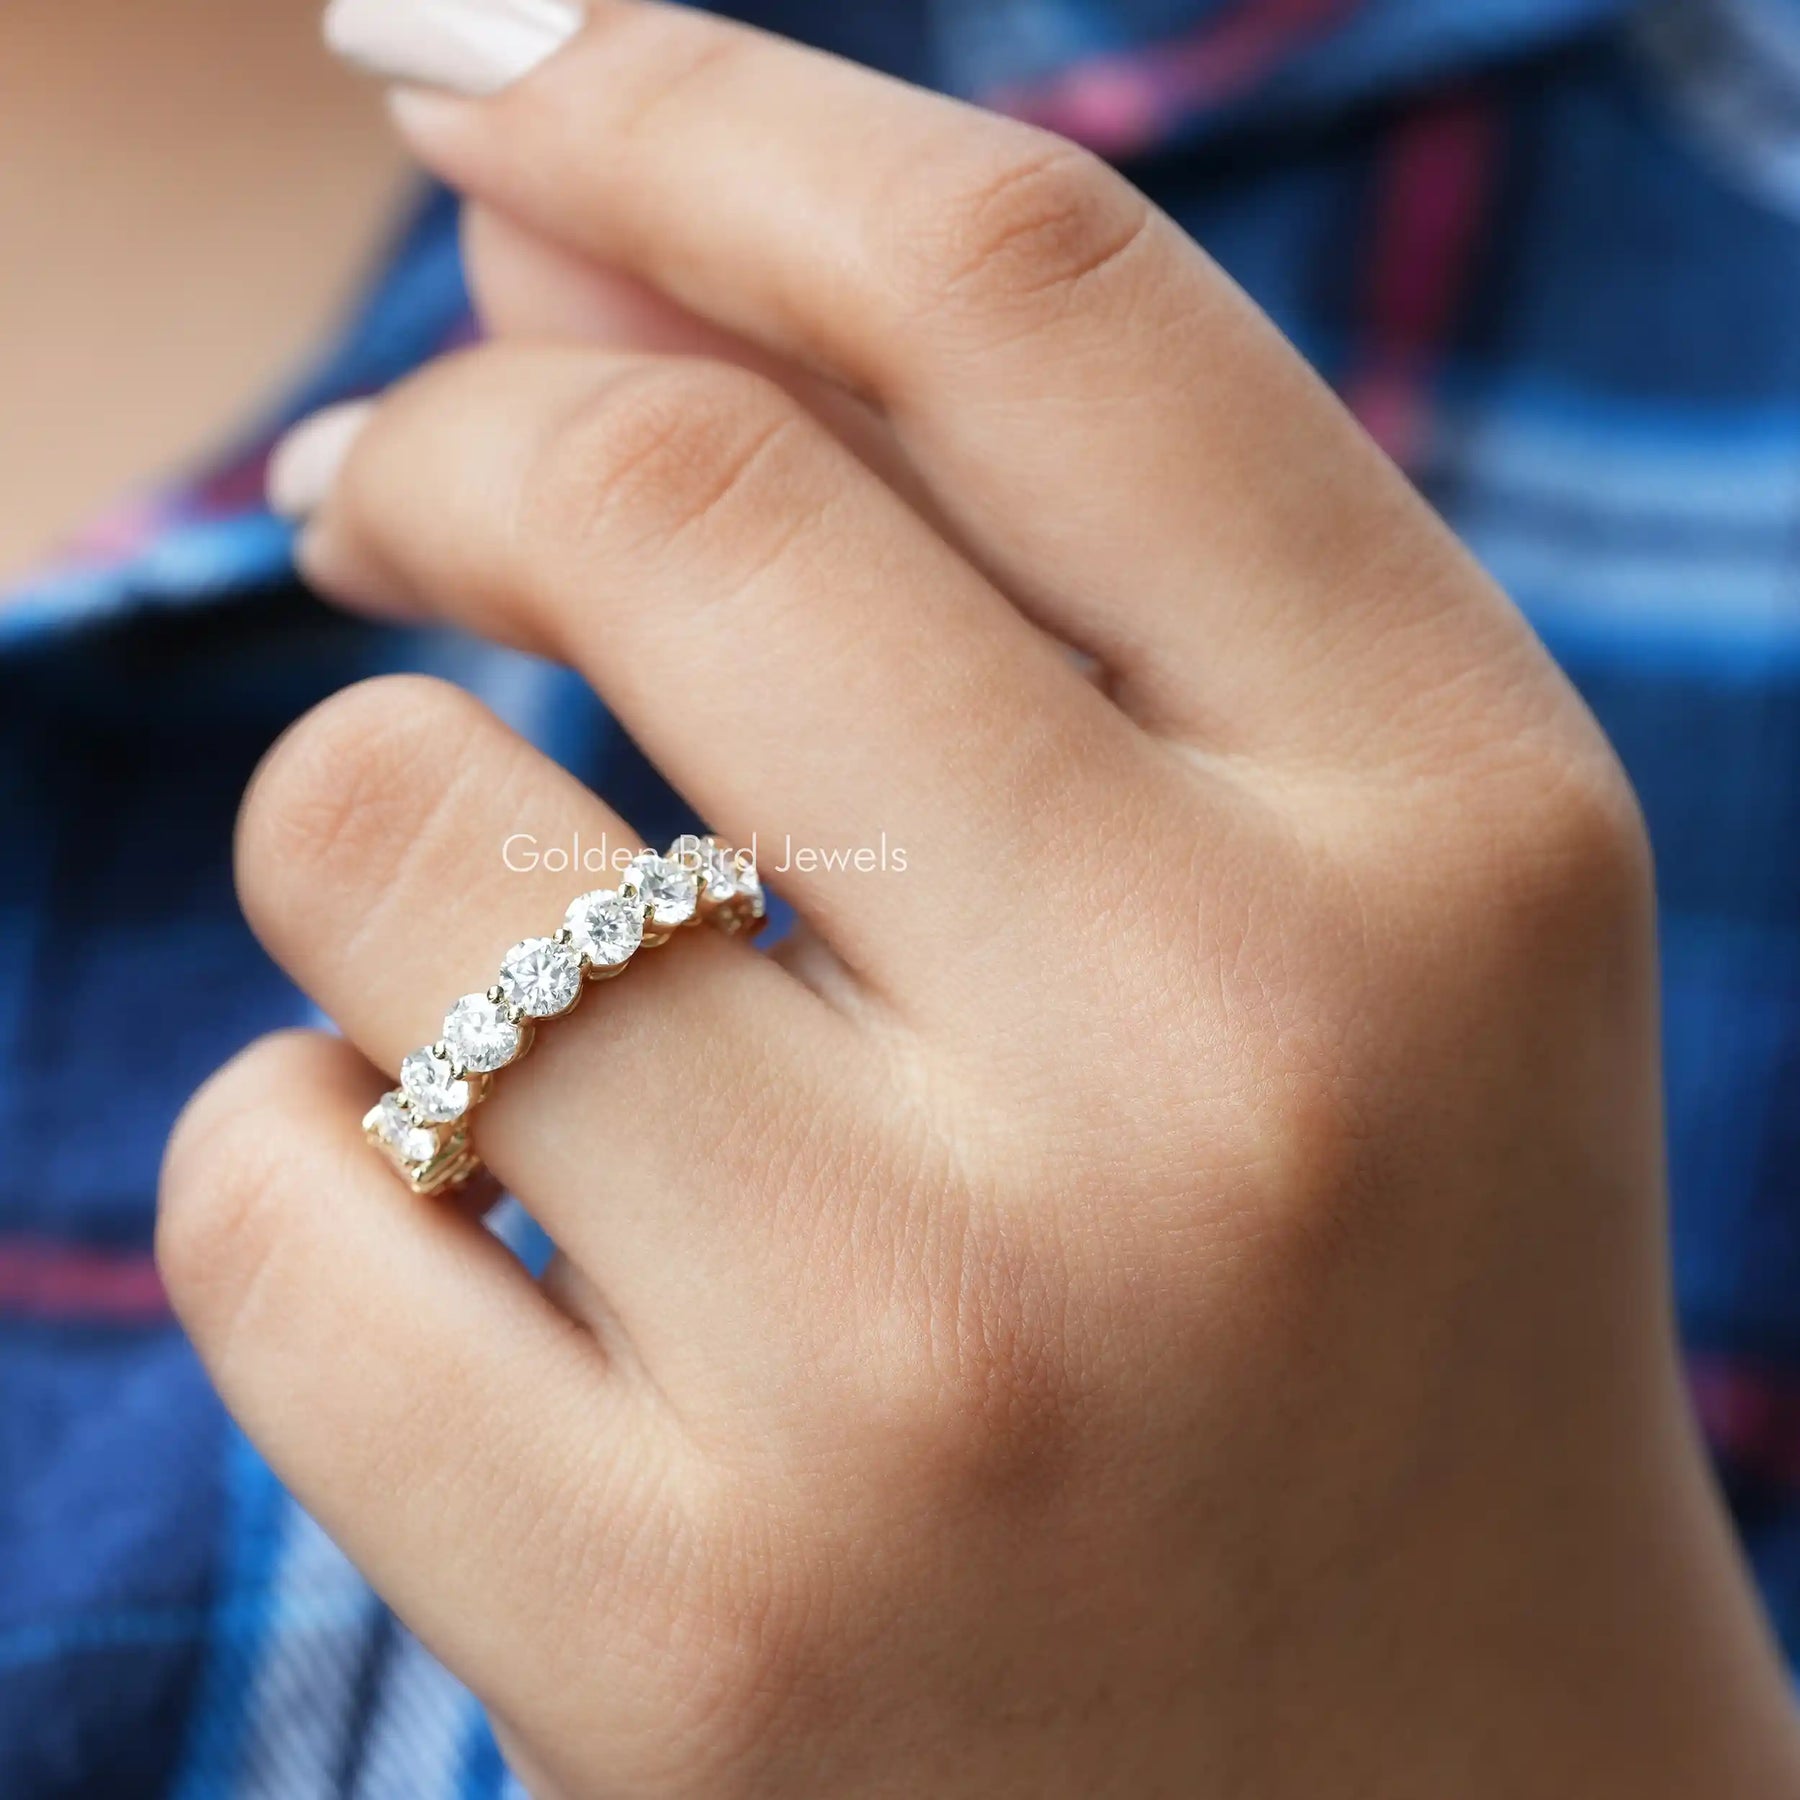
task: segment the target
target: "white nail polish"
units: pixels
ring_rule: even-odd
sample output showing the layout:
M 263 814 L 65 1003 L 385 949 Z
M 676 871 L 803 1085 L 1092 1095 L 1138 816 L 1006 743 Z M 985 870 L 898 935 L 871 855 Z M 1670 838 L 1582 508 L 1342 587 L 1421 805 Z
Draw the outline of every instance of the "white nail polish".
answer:
M 325 40 L 336 54 L 383 79 L 477 96 L 493 94 L 525 76 L 563 46 L 580 28 L 585 13 L 576 0 L 331 0 L 325 16 Z
M 372 415 L 373 403 L 365 400 L 344 403 L 324 409 L 295 426 L 278 444 L 270 457 L 266 483 L 269 506 L 279 515 L 298 522 L 307 519 L 326 500 L 351 449 Z

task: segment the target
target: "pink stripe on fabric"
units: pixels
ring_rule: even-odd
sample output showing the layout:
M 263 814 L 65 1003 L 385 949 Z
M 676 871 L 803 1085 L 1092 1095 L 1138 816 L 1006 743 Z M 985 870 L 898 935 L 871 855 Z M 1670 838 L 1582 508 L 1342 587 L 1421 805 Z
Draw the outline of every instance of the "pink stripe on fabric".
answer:
M 272 437 L 242 452 L 230 462 L 212 470 L 196 483 L 183 498 L 182 513 L 184 517 L 217 520 L 235 517 L 258 511 L 263 507 L 268 463 L 277 439 Z
M 64 546 L 60 559 L 72 563 L 101 563 L 131 558 L 153 542 L 166 525 L 170 507 L 165 499 L 140 497 L 115 507 L 86 524 Z
M 1800 1492 L 1800 1376 L 1791 1371 L 1721 1357 L 1693 1357 L 1688 1364 L 1689 1387 L 1705 1436 L 1717 1455 L 1737 1472 L 1788 1491 Z
M 29 1239 L 0 1242 L 0 1313 L 70 1323 L 142 1324 L 163 1322 L 171 1315 L 168 1300 L 152 1258 L 148 1254 L 102 1252 Z
M 1062 134 L 1110 157 L 1124 157 L 1150 148 L 1191 115 L 1244 93 L 1306 40 L 1353 11 L 1357 0 L 1242 0 L 1238 6 L 1189 34 L 1122 56 L 1101 57 L 1077 64 L 1041 86 L 1003 89 L 986 97 L 989 106 Z
M 1495 112 L 1489 103 L 1465 93 L 1433 101 L 1400 124 L 1390 141 L 1382 177 L 1385 186 L 1378 205 L 1361 343 L 1355 347 L 1344 385 L 1345 398 L 1374 438 L 1404 467 L 1418 464 L 1430 436 L 1430 390 L 1446 343 L 1467 290 L 1500 141 Z

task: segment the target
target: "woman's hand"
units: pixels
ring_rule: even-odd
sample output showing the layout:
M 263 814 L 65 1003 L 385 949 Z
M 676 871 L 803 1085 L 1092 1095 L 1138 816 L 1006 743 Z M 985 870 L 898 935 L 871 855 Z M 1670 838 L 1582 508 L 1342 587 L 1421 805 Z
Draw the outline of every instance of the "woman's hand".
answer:
M 767 871 L 805 923 L 774 957 L 698 938 L 592 997 L 478 1115 L 482 1150 L 564 1251 L 542 1290 L 462 1211 L 408 1198 L 359 1135 L 380 1077 L 345 1043 L 293 1036 L 256 1047 L 196 1099 L 169 1152 L 161 1253 L 175 1299 L 232 1410 L 399 1611 L 490 1703 L 543 1794 L 659 1796 L 1767 1796 L 1799 1780 L 1784 1691 L 1685 1418 L 1665 1301 L 1650 878 L 1634 801 L 1601 736 L 1513 611 L 1243 297 L 1129 186 L 1067 145 L 696 14 L 605 2 L 576 42 L 516 89 L 482 102 L 408 96 L 400 116 L 425 160 L 481 201 L 474 260 L 498 338 L 290 446 L 281 482 L 316 511 L 305 566 L 347 604 L 420 612 L 572 663 L 727 838 L 761 837 Z M 269 759 L 245 807 L 240 885 L 262 939 L 378 1067 L 391 1071 L 514 940 L 560 919 L 572 879 L 507 873 L 498 847 L 521 828 L 626 842 L 629 826 L 458 692 L 402 680 L 351 690 L 302 723 Z M 784 845 L 838 852 L 885 836 L 904 873 L 787 860 Z

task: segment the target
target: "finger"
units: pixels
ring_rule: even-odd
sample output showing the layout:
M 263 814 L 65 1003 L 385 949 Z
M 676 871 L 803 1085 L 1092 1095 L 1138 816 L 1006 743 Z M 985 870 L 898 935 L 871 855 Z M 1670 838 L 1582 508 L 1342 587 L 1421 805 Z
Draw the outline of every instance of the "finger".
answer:
M 1014 598 L 1111 669 L 1117 694 L 1140 718 L 1191 738 L 1270 751 L 1391 756 L 1417 744 L 1421 695 L 1461 712 L 1467 672 L 1498 661 L 1497 694 L 1547 666 L 1522 623 L 1262 315 L 1172 223 L 1107 168 L 1060 141 L 685 8 L 600 0 L 579 37 L 518 87 L 483 102 L 406 92 L 397 110 L 414 148 L 450 181 L 591 257 L 646 281 L 715 325 L 843 384 L 882 408 L 939 504 Z
M 866 984 L 921 1015 L 972 1004 L 970 966 L 1038 962 L 1039 834 L 1104 852 L 1161 775 L 1172 792 L 1177 771 L 997 593 L 783 393 L 759 379 L 708 361 L 621 359 L 563 348 L 493 346 L 443 362 L 393 395 L 356 440 L 302 551 L 310 576 L 329 591 L 355 591 L 368 563 L 394 573 L 416 600 L 473 629 L 568 660 L 585 672 L 660 767 L 733 842 L 758 837 L 767 873 Z
M 522 1726 L 539 1723 L 567 1678 L 556 1653 L 568 1640 L 562 1570 L 588 1570 L 581 1600 L 628 1631 L 635 1600 L 631 1550 L 644 1530 L 666 1535 L 680 1519 L 685 1448 L 649 1387 L 622 1380 L 486 1231 L 451 1211 L 412 1199 L 367 1152 L 357 1122 L 381 1081 L 344 1042 L 296 1033 L 262 1042 L 222 1072 L 191 1102 L 169 1145 L 162 1186 L 157 1255 L 173 1301 L 227 1405 L 287 1484 L 415 1630 L 470 1684 Z
M 746 1346 L 774 1334 L 745 1275 L 768 1238 L 768 1222 L 740 1204 L 735 1165 L 751 1137 L 848 1103 L 866 1059 L 850 1023 L 743 941 L 696 928 L 637 954 L 619 979 L 590 983 L 573 1012 L 542 1026 L 527 1060 L 498 1072 L 471 1122 L 477 1150 L 585 1274 L 592 1303 L 579 1308 L 669 1393 L 735 1401 L 740 1386 L 712 1380 L 720 1365 L 747 1375 Z M 384 1072 L 444 1035 L 446 1013 L 461 995 L 485 992 L 512 943 L 556 930 L 575 895 L 614 883 L 602 865 L 614 847 L 635 844 L 620 819 L 459 689 L 418 678 L 392 677 L 345 690 L 297 724 L 264 762 L 246 800 L 238 835 L 238 882 L 246 916 L 273 956 Z M 547 869 L 502 848 L 524 838 L 542 847 L 583 845 L 595 867 L 584 874 Z
M 504 215 L 477 205 L 466 210 L 464 228 L 465 264 L 479 315 L 491 336 L 588 343 L 615 351 L 712 359 L 750 370 L 781 386 L 916 509 L 942 528 L 943 516 L 883 417 L 844 390 L 694 315 L 639 279 L 602 267 Z

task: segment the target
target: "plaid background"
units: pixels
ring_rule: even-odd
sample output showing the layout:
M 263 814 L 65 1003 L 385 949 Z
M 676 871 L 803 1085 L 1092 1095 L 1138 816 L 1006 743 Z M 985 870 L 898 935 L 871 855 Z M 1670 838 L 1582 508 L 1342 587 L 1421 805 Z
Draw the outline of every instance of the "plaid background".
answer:
M 745 9 L 763 22 L 1053 125 L 1110 154 L 1206 243 L 1322 368 L 1528 611 L 1613 734 L 1643 794 L 1660 858 L 1678 1289 L 1695 1395 L 1748 1547 L 1790 1654 L 1800 1654 L 1800 6 L 1785 0 L 1282 0 L 775 0 Z M 382 668 L 427 668 L 463 682 L 599 787 L 652 837 L 677 826 L 673 799 L 567 675 L 456 639 L 375 630 L 326 614 L 290 583 L 285 532 L 260 509 L 260 468 L 279 423 L 328 397 L 375 387 L 468 332 L 449 206 L 433 197 L 405 232 L 361 316 L 292 403 L 205 477 L 112 517 L 0 613 L 0 1373 L 0 1792 L 6 1799 L 496 1795 L 506 1781 L 479 1709 L 391 1618 L 227 1422 L 171 1320 L 149 1256 L 154 1178 L 164 1133 L 190 1088 L 249 1036 L 307 1015 L 237 920 L 227 868 L 231 821 L 245 776 L 280 728 L 326 692 Z

